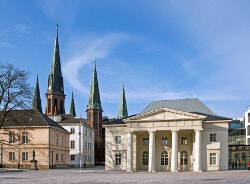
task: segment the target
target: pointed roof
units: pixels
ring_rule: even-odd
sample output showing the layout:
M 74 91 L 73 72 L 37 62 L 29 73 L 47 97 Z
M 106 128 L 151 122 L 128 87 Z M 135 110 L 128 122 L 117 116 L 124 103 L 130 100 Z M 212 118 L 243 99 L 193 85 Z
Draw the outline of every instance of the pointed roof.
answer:
M 118 118 L 119 119 L 128 117 L 128 115 L 126 101 L 124 86 L 123 84 L 122 92 L 120 102 L 120 104 Z
M 76 116 L 75 108 L 74 99 L 73 93 L 72 91 L 72 96 L 70 108 L 70 115 L 74 116 L 75 118 Z
M 50 74 L 48 80 L 48 92 L 55 92 L 64 94 L 63 78 L 62 75 L 61 69 L 60 54 L 59 49 L 58 32 L 58 24 L 56 27 L 56 35 L 54 49 L 51 68 Z
M 93 109 L 98 110 L 102 110 L 100 98 L 98 83 L 96 67 L 96 62 L 95 64 L 93 74 L 91 87 L 90 90 L 89 102 L 87 106 L 87 110 Z
M 42 113 L 42 108 L 41 104 L 40 91 L 39 86 L 38 75 L 37 77 L 36 84 L 35 88 L 34 93 L 32 104 L 32 109 L 36 109 L 40 112 Z

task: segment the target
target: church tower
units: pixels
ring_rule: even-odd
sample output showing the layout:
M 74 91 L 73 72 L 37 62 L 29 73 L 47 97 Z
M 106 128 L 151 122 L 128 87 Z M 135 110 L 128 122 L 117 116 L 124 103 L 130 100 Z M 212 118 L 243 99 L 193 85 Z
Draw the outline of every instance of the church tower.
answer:
M 55 40 L 54 51 L 52 61 L 51 70 L 48 79 L 48 87 L 46 95 L 46 107 L 45 114 L 48 115 L 54 115 L 65 114 L 65 110 L 64 106 L 65 102 L 65 96 L 64 92 L 63 79 L 61 69 L 60 54 L 59 50 L 58 33 L 58 24 L 56 27 L 56 36 Z
M 128 113 L 127 109 L 126 100 L 125 94 L 124 85 L 123 85 L 121 97 L 119 111 L 118 115 L 118 119 L 120 119 L 128 117 Z
M 42 113 L 42 108 L 41 104 L 40 91 L 39 87 L 38 76 L 37 77 L 36 84 L 35 88 L 34 93 L 32 104 L 32 109 L 35 109 Z
M 97 74 L 96 67 L 96 63 L 95 63 L 91 86 L 90 91 L 89 101 L 87 107 L 86 114 L 87 112 L 87 123 L 92 127 L 95 129 L 95 164 L 99 164 L 104 163 L 105 159 L 105 133 L 104 128 L 102 128 L 102 109 L 98 84 Z

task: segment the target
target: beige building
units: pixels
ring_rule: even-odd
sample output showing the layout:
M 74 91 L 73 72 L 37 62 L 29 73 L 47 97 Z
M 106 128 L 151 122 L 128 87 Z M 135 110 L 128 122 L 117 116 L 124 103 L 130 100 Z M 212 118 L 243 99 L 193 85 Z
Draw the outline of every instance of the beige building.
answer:
M 64 168 L 68 167 L 69 161 L 69 132 L 52 120 L 45 115 L 36 110 L 15 110 L 10 112 L 0 132 L 1 146 L 0 148 L 1 152 L 0 163 L 3 167 L 20 168 L 25 168 L 29 169 L 31 166 L 31 162 L 33 159 L 37 161 L 37 165 L 38 169 L 60 168 Z
M 228 123 L 232 119 L 217 116 L 197 98 L 192 99 L 172 100 L 155 101 L 148 105 L 142 113 L 122 119 L 104 123 L 105 131 L 105 170 L 123 170 L 130 172 L 141 170 L 148 170 L 148 172 L 163 171 L 170 171 L 174 172 L 181 171 L 195 171 L 228 170 Z

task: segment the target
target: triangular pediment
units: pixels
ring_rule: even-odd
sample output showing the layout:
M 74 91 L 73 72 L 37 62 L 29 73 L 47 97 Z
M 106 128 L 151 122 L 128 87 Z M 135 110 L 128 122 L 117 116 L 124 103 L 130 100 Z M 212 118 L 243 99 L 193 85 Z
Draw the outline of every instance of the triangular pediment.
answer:
M 140 114 L 132 117 L 125 120 L 126 122 L 133 121 L 162 121 L 179 120 L 190 120 L 201 119 L 205 119 L 206 116 L 200 115 L 193 113 L 186 112 L 180 111 L 175 110 L 166 108 L 161 108 L 159 109 L 145 113 Z

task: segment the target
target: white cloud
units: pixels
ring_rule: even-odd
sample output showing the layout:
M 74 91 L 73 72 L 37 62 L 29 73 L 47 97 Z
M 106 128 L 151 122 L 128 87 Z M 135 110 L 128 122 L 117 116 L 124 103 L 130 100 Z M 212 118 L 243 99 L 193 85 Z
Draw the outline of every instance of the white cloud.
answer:
M 92 38 L 81 37 L 80 39 L 78 36 L 77 40 L 72 40 L 68 47 L 70 48 L 67 54 L 66 58 L 68 57 L 62 67 L 63 75 L 73 88 L 77 89 L 77 90 L 86 95 L 88 95 L 89 91 L 89 89 L 84 85 L 83 84 L 80 78 L 79 72 L 82 67 L 96 60 L 100 60 L 104 58 L 108 57 L 114 48 L 114 46 L 118 44 L 128 37 L 128 35 L 117 33 L 111 33 L 113 34 L 108 34 L 102 37 Z

